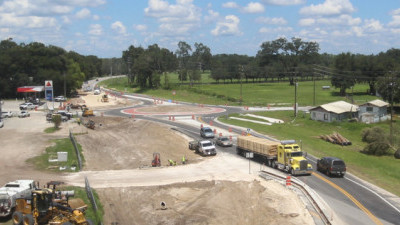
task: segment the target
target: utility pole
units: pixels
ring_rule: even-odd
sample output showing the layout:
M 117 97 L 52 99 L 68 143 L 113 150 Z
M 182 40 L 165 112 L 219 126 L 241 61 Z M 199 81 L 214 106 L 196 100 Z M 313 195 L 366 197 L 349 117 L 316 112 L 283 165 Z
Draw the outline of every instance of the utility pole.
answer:
M 64 97 L 66 97 L 66 74 L 64 70 L 63 74 L 64 80 Z
M 239 69 L 240 73 L 240 105 L 242 105 L 242 82 L 243 74 L 244 68 L 243 70 L 243 65 L 240 65 Z
M 315 73 L 315 69 L 313 72 L 313 106 L 317 105 L 316 104 L 316 88 Z
M 393 74 L 391 74 L 391 80 L 390 85 L 391 91 L 390 89 L 391 93 L 391 98 L 390 103 L 391 111 L 390 128 L 390 144 L 393 145 L 393 93 L 394 95 L 393 91 L 394 87 L 393 78 Z
M 298 84 L 297 79 L 296 77 L 295 86 L 295 97 L 294 112 L 294 116 L 297 117 L 297 90 Z

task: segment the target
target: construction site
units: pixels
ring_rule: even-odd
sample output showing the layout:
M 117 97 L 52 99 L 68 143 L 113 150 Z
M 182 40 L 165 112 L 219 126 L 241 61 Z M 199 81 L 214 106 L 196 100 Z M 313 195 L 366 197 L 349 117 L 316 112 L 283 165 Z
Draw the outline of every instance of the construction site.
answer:
M 106 101 L 102 96 L 89 93 L 73 100 L 74 104 L 83 104 L 95 113 L 79 122 L 70 120 L 61 124 L 61 129 L 53 133 L 43 133 L 44 129 L 53 125 L 45 119 L 46 112 L 41 110 L 31 112 L 31 117 L 22 119 L 16 118 L 9 119 L 6 126 L 1 130 L 2 156 L 0 160 L 0 183 L 4 184 L 12 180 L 23 179 L 30 179 L 44 183 L 54 180 L 65 182 L 66 185 L 84 186 L 84 177 L 87 177 L 91 185 L 97 192 L 104 210 L 103 224 L 123 225 L 144 224 L 315 224 L 304 203 L 296 193 L 275 181 L 261 179 L 256 172 L 261 168 L 254 168 L 250 171 L 246 160 L 228 152 L 222 152 L 213 157 L 204 157 L 188 149 L 188 142 L 194 140 L 165 124 L 129 117 L 104 116 L 104 110 L 139 106 L 143 103 L 139 100 L 129 99 L 116 96 L 108 96 Z M 57 173 L 35 169 L 27 160 L 43 153 L 48 146 L 53 144 L 52 140 L 68 137 L 70 131 L 75 132 L 77 142 L 82 146 L 85 163 L 82 172 L 66 173 Z M 142 110 L 147 113 L 163 113 L 185 111 L 193 112 L 209 110 L 195 106 L 182 106 L 178 104 L 169 106 L 155 105 Z M 3 107 L 12 110 L 18 106 L 18 101 L 9 101 Z M 92 120 L 95 126 L 91 128 L 84 126 L 85 120 Z M 11 220 L 1 220 L 0 224 L 12 224 Z M 82 113 L 80 108 L 71 110 L 73 114 Z M 152 165 L 156 155 L 157 166 Z M 170 160 L 176 163 L 171 167 Z M 181 161 L 185 156 L 185 163 Z M 9 172 L 12 166 L 13 172 Z

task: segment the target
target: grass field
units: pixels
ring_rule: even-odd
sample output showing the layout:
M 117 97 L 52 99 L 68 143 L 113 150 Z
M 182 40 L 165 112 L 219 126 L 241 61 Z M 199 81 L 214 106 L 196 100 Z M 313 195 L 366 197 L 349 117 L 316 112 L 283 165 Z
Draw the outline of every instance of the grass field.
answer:
M 327 123 L 314 121 L 309 118 L 309 114 L 300 113 L 298 117 L 294 120 L 293 111 L 272 111 L 270 112 L 260 112 L 255 114 L 284 120 L 285 124 L 275 124 L 269 126 L 226 118 L 225 116 L 218 118 L 223 122 L 248 128 L 275 138 L 279 140 L 290 139 L 294 139 L 301 143 L 303 150 L 317 157 L 330 156 L 335 156 L 343 159 L 346 163 L 348 167 L 348 171 L 395 194 L 400 196 L 400 190 L 397 188 L 400 183 L 400 161 L 393 157 L 394 149 L 391 155 L 383 156 L 377 156 L 367 155 L 360 152 L 366 144 L 361 141 L 361 131 L 365 128 L 376 126 L 382 127 L 389 134 L 389 122 L 384 122 L 377 124 L 369 124 L 343 122 Z M 334 132 L 338 132 L 353 143 L 349 146 L 342 146 L 323 141 L 317 137 L 323 134 L 330 134 Z M 394 123 L 395 136 L 394 143 L 399 142 L 399 138 L 400 123 Z M 233 116 L 247 118 L 243 115 L 234 114 L 228 116 Z
M 269 105 L 292 106 L 295 102 L 295 87 L 289 85 L 289 81 L 278 83 L 242 83 L 242 90 L 240 84 L 214 84 L 194 85 L 191 87 L 188 85 L 179 85 L 176 83 L 172 83 L 172 81 L 178 82 L 176 73 L 168 75 L 173 87 L 170 89 L 143 89 L 133 88 L 128 85 L 127 78 L 118 78 L 102 81 L 99 85 L 120 91 L 136 93 L 140 93 L 156 97 L 167 99 L 204 104 L 225 105 L 223 104 L 234 105 L 240 105 L 240 92 L 242 92 L 242 105 L 251 106 L 265 106 Z M 329 90 L 322 90 L 322 86 L 330 86 L 330 80 L 315 81 L 315 96 L 314 93 L 314 82 L 310 81 L 299 82 L 297 90 L 297 101 L 300 106 L 318 105 L 334 101 L 343 100 L 350 102 L 352 97 L 355 104 L 360 104 L 377 98 L 369 95 L 366 92 L 369 87 L 365 84 L 358 84 L 352 89 L 347 90 L 348 96 L 344 97 L 338 95 L 339 89 L 332 88 Z M 202 76 L 208 76 L 206 73 Z M 172 94 L 174 89 L 175 95 Z M 315 105 L 314 102 L 314 95 L 315 97 Z
M 55 145 L 48 147 L 43 154 L 27 160 L 29 162 L 35 165 L 35 167 L 41 170 L 50 170 L 56 172 L 78 172 L 78 162 L 76 154 L 72 143 L 69 138 L 60 139 L 54 140 Z M 68 157 L 67 162 L 49 162 L 49 159 L 57 159 L 57 152 L 68 152 Z M 83 154 L 81 152 L 81 147 L 78 143 L 78 149 L 79 147 L 82 160 L 84 162 Z M 58 167 L 66 167 L 68 169 L 60 171 Z M 71 170 L 71 166 L 75 166 L 76 168 L 75 170 Z

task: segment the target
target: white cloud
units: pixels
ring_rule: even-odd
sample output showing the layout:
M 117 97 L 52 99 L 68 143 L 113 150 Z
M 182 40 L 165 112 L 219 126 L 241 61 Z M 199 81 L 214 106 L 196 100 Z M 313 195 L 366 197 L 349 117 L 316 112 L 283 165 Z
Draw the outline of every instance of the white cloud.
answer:
M 380 21 L 373 19 L 368 19 L 364 21 L 365 25 L 364 23 L 363 29 L 367 32 L 381 32 L 384 28 Z
M 259 29 L 259 33 L 267 33 L 276 34 L 280 36 L 281 35 L 284 33 L 291 32 L 293 31 L 293 28 L 291 27 L 279 27 L 273 28 L 263 27 Z
M 93 35 L 97 36 L 102 35 L 103 31 L 103 29 L 101 25 L 99 24 L 92 24 L 91 26 L 90 24 L 90 29 L 88 33 L 92 35 Z
M 233 35 L 241 35 L 242 33 L 241 31 L 240 33 L 239 26 L 240 20 L 237 16 L 233 15 L 227 15 L 223 21 L 217 22 L 215 29 L 214 28 L 211 32 L 214 36 Z
M 391 27 L 400 27 L 400 15 L 395 14 L 395 15 L 392 16 L 392 21 L 391 21 L 387 24 Z
M 309 26 L 317 24 L 321 25 L 332 26 L 353 26 L 361 24 L 362 21 L 361 18 L 353 18 L 352 16 L 348 15 L 341 15 L 337 17 L 330 17 L 304 18 L 299 20 L 299 25 L 302 26 Z
M 276 5 L 286 6 L 289 5 L 296 5 L 303 4 L 307 1 L 303 0 L 263 0 L 261 1 L 265 3 L 265 4 Z
M 93 15 L 93 20 L 99 20 L 100 18 L 101 17 L 97 15 Z
M 400 15 L 400 8 L 392 11 L 391 12 L 390 14 L 393 15 Z
M 239 8 L 239 5 L 235 2 L 227 2 L 223 4 L 222 3 L 222 7 L 227 8 Z
M 208 9 L 208 15 L 205 15 L 204 18 L 205 23 L 210 23 L 216 21 L 220 16 L 220 14 L 219 13 L 214 11 L 210 9 L 209 11 Z
M 329 16 L 345 14 L 349 14 L 355 11 L 355 9 L 349 0 L 325 0 L 325 2 L 321 4 L 317 4 L 317 5 L 312 4 L 309 6 L 304 7 L 300 9 L 300 14 L 304 15 L 317 16 Z
M 248 6 L 243 7 L 243 11 L 246 13 L 261 13 L 265 11 L 265 10 L 264 6 L 260 3 L 256 2 L 251 2 L 246 5 Z
M 149 0 L 148 7 L 144 9 L 145 15 L 151 17 L 156 18 L 159 23 L 159 30 L 157 35 L 162 36 L 166 35 L 171 36 L 175 35 L 176 36 L 186 36 L 190 34 L 192 30 L 200 26 L 201 15 L 201 11 L 198 7 L 193 4 L 193 0 L 176 0 L 176 4 L 170 4 L 166 1 L 160 0 Z
M 138 24 L 140 25 L 135 25 L 134 28 L 135 29 L 139 31 L 143 31 L 147 30 L 147 26 L 142 24 Z
M 282 17 L 258 17 L 256 20 L 256 22 L 265 24 L 276 25 L 283 25 L 287 24 L 287 21 Z
M 85 8 L 81 9 L 83 10 L 78 11 L 75 15 L 77 19 L 84 19 L 90 17 L 91 13 L 89 9 Z
M 126 34 L 126 27 L 121 23 L 123 22 L 118 21 L 114 22 L 112 25 L 111 23 L 111 28 L 115 31 L 120 34 Z
M 13 14 L 7 13 L 4 13 L 0 14 L 0 27 L 6 27 L 11 28 L 16 27 L 37 28 L 51 27 L 55 27 L 57 26 L 57 22 L 55 18 L 49 17 L 28 16 L 22 17 L 18 17 Z

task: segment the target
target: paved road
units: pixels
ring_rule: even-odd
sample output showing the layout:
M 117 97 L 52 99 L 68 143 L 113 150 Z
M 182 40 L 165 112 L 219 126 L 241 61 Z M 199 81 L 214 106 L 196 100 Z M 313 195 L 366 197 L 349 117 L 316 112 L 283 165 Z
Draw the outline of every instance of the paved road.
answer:
M 316 171 L 312 176 L 302 176 L 298 178 L 317 192 L 327 203 L 334 211 L 339 218 L 346 224 L 400 224 L 400 198 L 384 191 L 374 186 L 369 184 L 354 176 L 348 174 L 343 178 L 330 178 Z M 165 123 L 176 127 L 184 133 L 194 138 L 199 139 L 199 128 L 187 124 L 166 120 L 164 116 L 137 116 L 137 118 Z M 202 116 L 202 120 L 207 123 L 220 116 L 227 115 L 233 113 L 239 113 L 244 111 L 242 107 L 211 106 L 214 107 L 220 107 L 226 110 L 226 112 Z M 137 94 L 128 96 L 138 98 L 145 104 L 136 107 L 142 107 L 148 105 L 154 105 L 153 100 L 144 95 Z M 115 110 L 111 110 L 106 113 L 110 115 L 125 116 L 119 108 Z M 213 125 L 227 130 L 229 126 L 218 123 Z M 223 151 L 229 153 L 234 154 L 234 149 L 220 149 L 219 147 L 218 151 Z M 233 128 L 233 132 L 239 134 L 246 129 L 238 128 Z M 315 168 L 316 158 L 309 156 L 308 158 Z M 180 103 L 188 105 L 197 105 L 190 103 Z M 257 161 L 257 157 L 253 160 Z
M 331 178 L 318 172 L 314 172 L 317 173 L 311 176 L 297 177 L 302 181 L 315 190 L 330 206 L 344 223 L 349 224 L 400 224 L 400 208 L 399 199 L 384 193 L 378 193 L 372 190 L 375 187 L 370 187 L 359 179 L 348 174 L 345 178 Z M 165 119 L 165 116 L 141 116 L 137 115 L 136 118 L 144 119 L 168 124 L 176 127 L 188 135 L 199 140 L 199 128 L 189 124 L 179 123 Z M 208 122 L 219 116 L 243 111 L 242 107 L 230 107 L 218 106 L 226 109 L 226 112 L 215 114 L 206 115 L 201 116 L 204 122 Z M 153 105 L 153 99 L 148 99 L 142 95 L 134 95 L 142 100 L 144 104 L 137 107 L 142 107 L 148 105 Z M 120 109 L 108 111 L 107 114 L 113 115 L 126 116 Z M 234 150 L 228 148 L 223 150 L 219 149 L 217 150 L 234 154 Z M 311 156 L 308 157 L 315 168 L 316 159 Z M 244 129 L 233 128 L 233 132 L 240 134 Z M 228 129 L 227 125 L 219 124 L 217 125 L 213 124 L 224 129 Z

